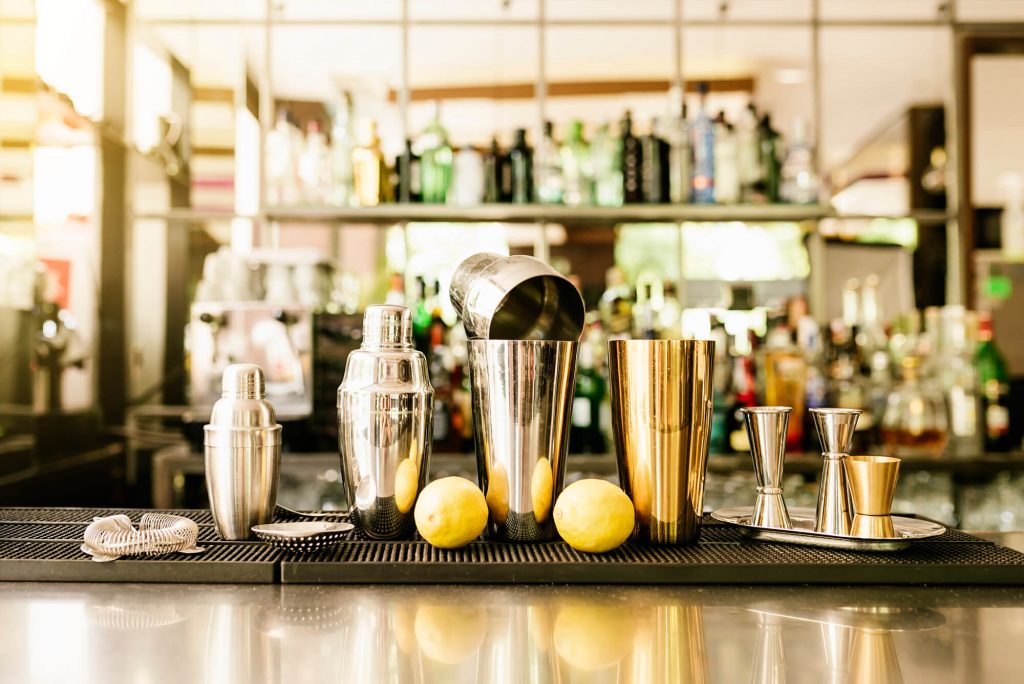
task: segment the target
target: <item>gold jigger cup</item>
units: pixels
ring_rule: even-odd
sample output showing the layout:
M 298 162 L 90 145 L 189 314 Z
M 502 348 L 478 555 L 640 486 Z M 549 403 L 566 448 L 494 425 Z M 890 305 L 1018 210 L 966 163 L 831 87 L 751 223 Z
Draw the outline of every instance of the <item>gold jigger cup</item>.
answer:
M 899 471 L 900 459 L 886 456 L 847 456 L 842 461 L 848 480 L 855 513 L 851 529 L 851 536 L 870 538 L 887 538 L 896 536 L 890 513 Z
M 815 531 L 835 535 L 849 535 L 852 525 L 853 509 L 846 476 L 842 463 L 850 451 L 857 421 L 861 411 L 857 409 L 827 408 L 810 408 L 822 450 L 823 462 L 816 509 Z
M 714 342 L 693 340 L 611 340 L 609 344 L 609 361 L 612 420 L 620 484 L 635 505 L 637 526 L 633 538 L 660 544 L 684 544 L 698 541 L 702 516 L 704 489 L 713 406 Z
M 751 451 L 757 487 L 757 494 L 751 524 L 760 527 L 790 529 L 792 525 L 783 496 L 782 478 L 784 462 L 786 437 L 791 407 L 763 406 L 740 409 L 744 415 Z

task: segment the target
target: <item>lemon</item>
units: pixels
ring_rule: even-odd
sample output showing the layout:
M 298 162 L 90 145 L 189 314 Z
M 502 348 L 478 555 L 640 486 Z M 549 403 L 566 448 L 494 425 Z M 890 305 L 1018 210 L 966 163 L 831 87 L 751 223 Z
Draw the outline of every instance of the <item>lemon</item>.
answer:
M 401 513 L 406 513 L 411 510 L 415 502 L 418 491 L 419 469 L 415 461 L 411 457 L 402 460 L 396 470 L 395 483 L 395 494 L 396 506 Z
M 484 640 L 487 627 L 486 616 L 482 608 L 469 606 L 428 605 L 417 608 L 414 626 L 417 643 L 424 654 L 435 661 L 447 664 L 457 664 L 464 661 L 478 651 Z
M 509 509 L 509 493 L 508 472 L 502 464 L 496 463 L 489 469 L 486 497 L 486 502 L 493 521 L 499 524 L 504 523 L 507 517 Z
M 414 517 L 417 529 L 422 537 L 437 548 L 459 548 L 474 540 L 483 532 L 488 520 L 488 508 L 483 494 L 475 484 L 461 477 L 453 476 L 433 481 L 422 490 L 415 507 Z
M 560 609 L 554 624 L 553 639 L 556 653 L 575 669 L 586 671 L 600 670 L 616 665 L 632 647 L 630 641 L 634 627 L 631 613 L 627 609 L 590 603 L 569 603 Z
M 601 553 L 616 548 L 628 539 L 634 530 L 635 516 L 633 505 L 628 496 L 618 487 L 604 480 L 596 479 L 584 479 L 571 484 L 561 493 L 554 507 L 554 519 L 557 530 L 563 539 L 576 550 L 593 553 Z
M 552 500 L 553 486 L 553 477 L 550 463 L 547 458 L 541 458 L 536 465 L 532 477 L 531 488 L 533 509 L 537 523 L 542 523 L 546 521 L 550 513 Z

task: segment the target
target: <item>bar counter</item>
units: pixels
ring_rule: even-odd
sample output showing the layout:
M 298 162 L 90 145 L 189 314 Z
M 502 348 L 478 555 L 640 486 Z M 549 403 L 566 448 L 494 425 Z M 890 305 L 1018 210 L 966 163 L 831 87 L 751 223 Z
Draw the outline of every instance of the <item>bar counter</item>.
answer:
M 41 683 L 194 682 L 578 682 L 1017 682 L 1024 667 L 1024 588 L 745 587 L 511 586 L 289 586 L 0 583 L 0 681 Z

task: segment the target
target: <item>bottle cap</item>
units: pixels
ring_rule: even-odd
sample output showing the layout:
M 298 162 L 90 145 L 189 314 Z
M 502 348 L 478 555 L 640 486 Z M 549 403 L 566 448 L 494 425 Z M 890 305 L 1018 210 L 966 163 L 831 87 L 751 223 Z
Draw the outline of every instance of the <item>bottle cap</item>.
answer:
M 412 347 L 412 337 L 411 312 L 407 307 L 395 305 L 371 305 L 366 308 L 363 323 L 363 335 L 362 348 L 367 349 L 408 349 Z

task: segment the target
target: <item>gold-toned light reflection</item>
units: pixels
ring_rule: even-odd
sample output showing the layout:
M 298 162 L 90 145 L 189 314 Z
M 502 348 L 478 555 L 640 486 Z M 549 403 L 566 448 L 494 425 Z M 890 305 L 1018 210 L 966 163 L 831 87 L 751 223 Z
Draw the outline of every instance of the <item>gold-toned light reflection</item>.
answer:
M 709 681 L 703 622 L 703 610 L 701 606 L 671 603 L 660 605 L 644 606 L 637 614 L 631 655 L 628 660 L 628 666 L 620 675 L 618 682 L 636 684 L 647 682 L 675 682 L 689 684 L 702 684 Z

